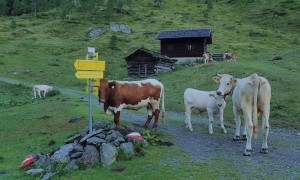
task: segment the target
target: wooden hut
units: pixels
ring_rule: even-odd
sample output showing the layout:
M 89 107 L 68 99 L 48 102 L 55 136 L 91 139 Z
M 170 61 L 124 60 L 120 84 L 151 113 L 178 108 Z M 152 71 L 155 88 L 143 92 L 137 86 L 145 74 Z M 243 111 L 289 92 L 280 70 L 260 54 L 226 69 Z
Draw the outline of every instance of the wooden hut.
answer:
M 156 52 L 141 48 L 124 58 L 127 62 L 128 76 L 133 77 L 145 77 L 152 76 L 161 72 L 167 71 L 168 72 L 173 70 L 174 69 L 174 65 L 177 60 L 162 55 Z
M 204 52 L 207 52 L 207 46 L 208 44 L 212 44 L 212 33 L 211 29 L 205 28 L 196 28 L 194 29 L 169 30 L 164 30 L 159 32 L 156 38 L 156 39 L 160 40 L 161 54 L 167 56 L 171 58 L 176 58 L 178 61 L 179 64 L 182 60 L 189 59 L 194 59 L 201 58 Z

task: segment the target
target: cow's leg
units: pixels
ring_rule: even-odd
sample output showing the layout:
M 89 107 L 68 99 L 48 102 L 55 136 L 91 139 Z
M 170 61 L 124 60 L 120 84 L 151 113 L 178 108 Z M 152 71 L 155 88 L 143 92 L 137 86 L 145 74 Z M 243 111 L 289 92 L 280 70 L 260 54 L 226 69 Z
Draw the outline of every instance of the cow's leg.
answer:
M 223 115 L 224 113 L 223 109 L 219 111 L 219 115 L 221 127 L 222 128 L 224 133 L 227 133 L 227 131 L 224 125 L 223 119 Z
M 148 111 L 148 116 L 146 121 L 144 125 L 144 128 L 148 128 L 149 125 L 152 119 L 153 115 L 152 109 L 148 108 L 147 107 Z
M 247 140 L 247 135 L 246 122 L 244 118 L 244 123 L 242 125 L 242 140 Z
M 240 128 L 241 124 L 240 113 L 238 110 L 235 106 L 233 106 L 233 110 L 235 119 L 235 127 L 236 125 L 235 135 L 233 139 L 235 141 L 236 141 L 240 140 Z
M 190 130 L 190 131 L 194 131 L 193 130 L 191 123 L 191 114 L 192 110 L 190 106 L 186 105 L 185 106 L 185 122 L 186 128 Z
M 152 128 L 155 129 L 157 128 L 158 121 L 160 112 L 160 109 L 156 109 L 154 113 L 155 119 L 154 123 Z
M 213 134 L 213 120 L 214 122 L 213 114 L 213 110 L 209 109 L 207 109 L 208 116 L 209 120 L 209 134 Z
M 34 91 L 34 100 L 36 97 L 36 90 L 32 90 Z
M 252 151 L 251 143 L 253 132 L 253 127 L 252 116 L 252 112 L 251 108 L 249 108 L 251 111 L 244 112 L 244 117 L 246 124 L 247 134 L 247 138 L 246 147 L 244 153 L 245 156 L 250 156 Z
M 114 113 L 114 122 L 116 126 L 117 130 L 119 127 L 119 121 L 120 115 L 120 111 L 118 111 Z
M 39 97 L 42 98 L 41 93 L 41 92 L 42 91 L 38 90 L 37 89 Z
M 47 90 L 45 90 L 43 94 L 44 98 L 46 97 Z
M 261 113 L 262 115 L 262 127 L 263 135 L 262 148 L 261 153 L 267 154 L 268 152 L 267 138 L 269 133 L 269 126 L 270 128 L 269 121 L 269 111 L 265 111 L 267 112 Z

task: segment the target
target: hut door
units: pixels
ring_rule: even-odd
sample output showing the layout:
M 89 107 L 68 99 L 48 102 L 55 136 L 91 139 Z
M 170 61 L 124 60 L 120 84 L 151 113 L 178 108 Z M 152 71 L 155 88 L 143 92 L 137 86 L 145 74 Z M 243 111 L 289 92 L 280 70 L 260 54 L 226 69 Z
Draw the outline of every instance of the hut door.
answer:
M 140 76 L 147 75 L 147 64 L 140 64 L 139 67 L 139 74 Z

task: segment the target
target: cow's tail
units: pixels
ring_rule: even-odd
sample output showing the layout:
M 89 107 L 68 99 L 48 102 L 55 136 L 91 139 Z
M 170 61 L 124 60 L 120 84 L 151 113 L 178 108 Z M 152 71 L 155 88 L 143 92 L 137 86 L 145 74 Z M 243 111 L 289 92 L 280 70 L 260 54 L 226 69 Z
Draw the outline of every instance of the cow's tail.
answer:
M 257 74 L 253 74 L 252 76 L 253 84 L 253 104 L 252 113 L 253 129 L 253 137 L 256 138 L 258 137 L 258 109 L 257 105 L 258 99 L 259 80 L 259 76 Z
M 162 89 L 162 93 L 161 91 L 162 95 L 161 97 L 162 103 L 162 108 L 161 106 L 162 112 L 162 123 L 164 126 L 165 114 L 165 110 L 164 97 L 164 86 L 162 86 L 163 88 Z

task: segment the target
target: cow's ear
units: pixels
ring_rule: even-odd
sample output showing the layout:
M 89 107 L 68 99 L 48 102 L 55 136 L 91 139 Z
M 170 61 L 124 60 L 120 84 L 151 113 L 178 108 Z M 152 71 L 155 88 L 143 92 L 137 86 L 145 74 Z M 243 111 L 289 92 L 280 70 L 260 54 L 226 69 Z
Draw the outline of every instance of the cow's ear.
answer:
M 212 77 L 212 80 L 217 83 L 219 83 L 220 79 L 220 77 L 219 76 L 216 76 Z
M 113 88 L 112 89 L 115 87 L 116 83 L 117 82 L 113 81 L 109 83 L 109 88 Z
M 238 79 L 234 78 L 233 77 L 232 81 L 231 81 L 233 85 L 236 85 L 238 81 Z
M 210 92 L 209 97 L 214 98 L 215 98 L 215 94 L 213 93 L 211 93 Z

